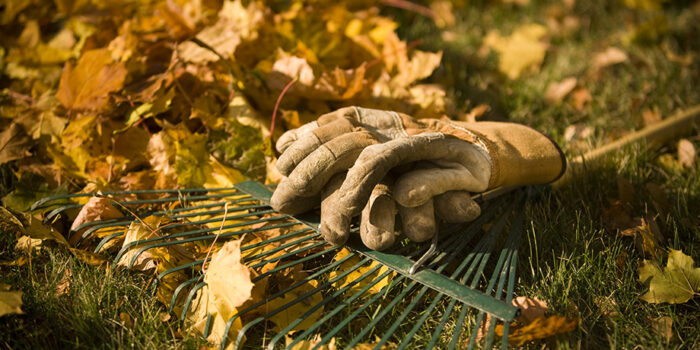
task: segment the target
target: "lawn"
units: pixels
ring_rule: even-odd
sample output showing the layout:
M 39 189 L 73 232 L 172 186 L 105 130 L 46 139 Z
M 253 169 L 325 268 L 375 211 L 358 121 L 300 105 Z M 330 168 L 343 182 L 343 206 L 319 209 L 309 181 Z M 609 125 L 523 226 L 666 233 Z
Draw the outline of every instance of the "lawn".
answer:
M 571 159 L 700 103 L 700 3 L 696 1 L 525 1 L 454 1 L 448 12 L 435 5 L 428 13 L 402 8 L 403 1 L 383 1 L 379 13 L 396 21 L 398 37 L 422 50 L 443 53 L 441 64 L 426 81 L 444 86 L 451 105 L 446 108 L 452 118 L 519 122 L 531 126 L 551 136 Z M 543 299 L 554 314 L 581 319 L 574 331 L 525 344 L 525 348 L 634 348 L 655 349 L 700 347 L 700 307 L 697 288 L 689 301 L 678 303 L 652 303 L 639 298 L 649 290 L 639 279 L 638 269 L 650 260 L 666 266 L 667 254 L 673 248 L 700 262 L 700 167 L 679 155 L 679 137 L 663 144 L 638 143 L 624 147 L 595 164 L 587 164 L 565 183 L 552 186 L 532 199 L 526 206 L 525 233 L 521 242 L 515 295 Z M 0 283 L 23 292 L 22 315 L 6 315 L 0 318 L 0 346 L 12 348 L 199 348 L 208 342 L 182 330 L 175 316 L 169 315 L 150 291 L 151 275 L 130 272 L 121 268 L 93 266 L 75 258 L 67 248 L 49 242 L 34 255 L 15 249 L 16 238 L 7 224 L 0 239 L 0 260 L 10 262 L 25 256 L 22 266 L 0 265 Z M 539 24 L 545 33 L 533 40 L 542 50 L 543 58 L 510 75 L 498 62 L 506 53 L 486 44 L 488 37 L 504 40 L 531 24 Z M 2 164 L 3 196 L 22 185 L 14 174 L 18 164 Z M 681 131 L 685 142 L 700 146 L 700 126 Z M 11 94 L 4 92 L 0 112 L 5 120 L 12 118 Z M 4 91 L 16 86 L 3 74 Z M 574 84 L 565 89 L 560 84 L 568 78 Z M 237 165 L 248 164 L 236 158 Z

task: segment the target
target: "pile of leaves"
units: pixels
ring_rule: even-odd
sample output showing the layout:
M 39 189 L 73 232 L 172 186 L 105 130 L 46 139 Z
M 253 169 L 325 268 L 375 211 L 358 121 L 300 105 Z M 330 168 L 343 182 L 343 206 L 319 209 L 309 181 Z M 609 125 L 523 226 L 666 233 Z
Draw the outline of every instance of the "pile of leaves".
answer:
M 415 83 L 431 74 L 441 61 L 441 54 L 419 51 L 397 37 L 395 21 L 379 15 L 379 9 L 362 0 L 339 5 L 330 1 L 265 2 L 261 1 L 129 1 L 125 2 L 25 0 L 5 2 L 0 27 L 5 35 L 0 39 L 0 71 L 3 79 L 0 94 L 0 162 L 10 183 L 4 189 L 3 203 L 22 212 L 37 198 L 59 192 L 190 187 L 223 187 L 247 177 L 259 180 L 265 179 L 275 154 L 263 140 L 269 137 L 271 116 L 282 89 L 292 83 L 281 102 L 276 134 L 312 120 L 319 115 L 349 104 L 395 109 L 421 116 L 439 116 L 448 109 L 443 88 Z

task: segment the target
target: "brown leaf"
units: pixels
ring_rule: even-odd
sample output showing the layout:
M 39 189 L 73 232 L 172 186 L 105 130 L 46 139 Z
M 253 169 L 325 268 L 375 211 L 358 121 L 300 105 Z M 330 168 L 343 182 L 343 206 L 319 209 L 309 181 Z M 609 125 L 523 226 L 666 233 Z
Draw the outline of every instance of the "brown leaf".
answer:
M 604 51 L 598 53 L 594 55 L 592 62 L 593 68 L 597 70 L 613 65 L 624 62 L 628 60 L 628 56 L 625 52 L 618 48 L 610 47 Z
M 17 159 L 21 159 L 32 155 L 29 151 L 32 145 L 31 140 L 22 127 L 15 123 L 11 123 L 9 127 L 0 133 L 0 165 Z
M 673 332 L 672 327 L 673 321 L 671 317 L 667 316 L 661 316 L 652 320 L 652 330 L 664 340 L 667 345 L 673 336 Z
M 592 128 L 586 125 L 581 123 L 576 123 L 578 124 L 573 124 L 568 126 L 565 130 L 564 135 L 565 141 L 570 142 L 576 140 L 584 140 L 590 137 L 592 133 Z
M 59 282 L 56 287 L 55 296 L 60 296 L 69 293 L 71 288 L 72 274 L 70 269 L 66 269 L 63 276 Z
M 513 345 L 520 346 L 532 340 L 543 339 L 575 330 L 581 320 L 577 318 L 571 319 L 561 316 L 550 316 L 548 317 L 542 317 L 535 319 L 532 323 L 519 327 L 515 324 L 511 324 L 510 333 L 508 338 L 508 342 Z M 496 325 L 495 332 L 497 337 L 503 336 L 503 325 Z
M 696 150 L 692 142 L 686 139 L 681 139 L 678 143 L 678 160 L 684 167 L 692 168 L 695 162 Z
M 620 175 L 617 175 L 617 182 L 618 196 L 621 202 L 628 204 L 632 204 L 634 200 L 634 193 L 635 191 L 633 185 L 624 177 Z
M 671 205 L 665 192 L 659 185 L 649 182 L 645 186 L 651 197 L 652 203 L 657 211 L 660 215 L 664 216 L 670 211 Z
M 529 298 L 521 296 L 522 297 L 517 297 L 512 300 L 513 306 L 520 308 L 521 312 L 520 316 L 518 316 L 517 321 L 521 323 L 527 324 L 531 323 L 537 319 L 545 316 L 545 313 L 549 312 L 550 310 L 547 303 L 537 298 L 538 297 Z
M 630 209 L 629 205 L 618 200 L 612 204 L 609 208 L 604 211 L 602 215 L 603 223 L 608 230 L 614 231 L 618 230 L 625 229 L 636 226 L 637 224 L 630 215 Z
M 571 102 L 575 109 L 581 111 L 587 103 L 591 101 L 592 97 L 588 89 L 584 88 L 578 88 L 572 92 Z
M 56 95 L 57 99 L 68 109 L 76 109 L 99 110 L 103 109 L 109 100 L 109 94 L 122 88 L 126 77 L 127 71 L 123 62 L 114 63 L 108 48 L 86 51 L 75 64 L 68 62 L 64 68 Z
M 544 97 L 547 102 L 551 104 L 560 103 L 576 86 L 578 80 L 574 77 L 568 77 L 559 82 L 551 82 L 548 86 Z
M 469 112 L 460 114 L 457 119 L 461 121 L 472 122 L 476 122 L 476 120 L 491 109 L 489 105 L 485 104 L 481 104 L 469 110 Z
M 658 107 L 654 107 L 653 109 L 649 109 L 649 108 L 643 110 L 642 112 L 642 116 L 645 127 L 646 126 L 652 125 L 657 123 L 661 121 L 662 117 Z
M 107 198 L 97 197 L 91 197 L 85 205 L 81 209 L 71 227 L 71 232 L 70 241 L 71 245 L 75 245 L 82 235 L 87 229 L 86 227 L 76 231 L 80 226 L 88 223 L 103 220 L 119 218 L 124 216 L 121 212 L 114 207 L 111 200 Z
M 619 316 L 618 310 L 618 306 L 614 299 L 610 297 L 599 297 L 594 297 L 594 303 L 598 308 L 603 315 L 607 317 L 612 318 Z

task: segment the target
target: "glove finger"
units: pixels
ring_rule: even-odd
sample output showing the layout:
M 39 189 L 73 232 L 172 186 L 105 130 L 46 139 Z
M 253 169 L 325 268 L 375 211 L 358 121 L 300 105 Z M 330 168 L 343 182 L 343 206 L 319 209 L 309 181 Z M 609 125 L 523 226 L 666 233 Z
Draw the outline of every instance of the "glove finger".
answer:
M 306 157 L 317 149 L 322 145 L 330 141 L 339 136 L 352 132 L 356 125 L 350 118 L 338 118 L 330 122 L 315 129 L 311 130 L 293 143 L 279 156 L 277 163 L 277 168 L 283 175 L 288 176 Z
M 390 188 L 386 182 L 382 182 L 374 188 L 366 205 L 361 214 L 360 235 L 363 243 L 369 248 L 375 250 L 384 250 L 390 248 L 394 243 L 396 238 L 395 229 L 395 220 L 397 212 L 396 205 L 392 198 Z
M 302 160 L 289 176 L 281 181 L 272 196 L 270 203 L 275 210 L 286 212 L 282 209 L 288 207 L 286 203 L 293 200 L 297 197 L 311 197 L 319 193 L 333 175 L 346 170 L 351 167 L 364 148 L 377 142 L 371 133 L 364 131 L 357 131 L 337 137 L 322 145 Z
M 471 198 L 471 194 L 466 191 L 448 191 L 434 198 L 435 211 L 438 218 L 448 223 L 459 223 L 470 222 L 476 219 L 481 213 L 480 206 Z
M 328 227 L 329 230 L 338 230 L 336 234 L 342 236 L 348 234 L 350 219 L 361 211 L 368 199 L 372 189 L 394 167 L 398 165 L 423 160 L 438 160 L 453 161 L 462 164 L 472 164 L 476 167 L 485 169 L 474 173 L 483 175 L 482 187 L 478 188 L 478 192 L 484 191 L 487 187 L 490 174 L 490 164 L 485 155 L 465 141 L 451 137 L 447 138 L 441 133 L 425 133 L 409 137 L 401 138 L 384 143 L 366 147 L 357 159 L 354 166 L 350 170 L 340 190 L 341 194 L 335 207 L 338 210 L 328 213 L 336 217 L 327 221 L 338 226 Z
M 284 153 L 286 149 L 299 139 L 303 138 L 303 136 L 315 129 L 319 127 L 318 122 L 316 121 L 312 121 L 301 126 L 297 128 L 289 130 L 282 134 L 277 141 L 275 145 L 276 148 L 280 153 Z
M 429 199 L 449 191 L 458 190 L 462 190 L 476 192 L 483 189 L 483 182 L 478 178 L 483 178 L 483 176 L 477 176 L 467 168 L 458 163 L 453 168 L 443 168 L 433 167 L 425 169 L 419 169 L 413 170 L 401 175 L 396 182 L 394 186 L 394 198 L 401 205 L 409 207 L 414 207 L 423 204 Z
M 338 191 L 341 186 L 347 173 L 343 172 L 335 175 L 330 179 L 324 188 L 321 195 L 321 218 L 320 229 L 322 237 L 328 242 L 334 245 L 338 246 L 343 244 L 347 241 L 349 234 L 344 234 L 338 235 L 336 231 L 326 229 L 338 225 L 333 222 L 328 222 L 328 220 L 333 220 L 339 217 L 327 214 L 330 211 L 335 211 L 334 207 L 340 194 Z
M 355 109 L 352 107 L 345 107 L 332 112 L 324 114 L 317 118 L 317 120 L 312 122 L 307 123 L 297 128 L 289 130 L 282 135 L 276 142 L 276 148 L 280 153 L 284 153 L 286 149 L 296 141 L 303 138 L 309 132 L 319 127 L 323 126 L 332 122 L 339 118 L 349 117 L 354 120 Z
M 398 205 L 398 210 L 401 217 L 403 228 L 403 233 L 410 239 L 415 242 L 423 242 L 432 238 L 435 234 L 437 230 L 433 200 L 431 199 L 421 205 L 414 207 L 405 207 L 399 204 Z

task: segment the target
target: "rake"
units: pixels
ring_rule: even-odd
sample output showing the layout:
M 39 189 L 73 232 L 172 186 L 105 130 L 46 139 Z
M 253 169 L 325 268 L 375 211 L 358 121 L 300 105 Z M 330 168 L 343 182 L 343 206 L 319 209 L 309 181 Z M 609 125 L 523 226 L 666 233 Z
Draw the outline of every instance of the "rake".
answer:
M 348 241 L 349 254 L 339 254 L 341 248 L 327 244 L 318 233 L 319 217 L 313 213 L 297 216 L 277 214 L 268 205 L 273 188 L 253 181 L 244 181 L 231 188 L 129 191 L 55 196 L 38 201 L 31 209 L 44 212 L 45 222 L 54 222 L 81 208 L 80 202 L 93 195 L 118 199 L 122 209 L 129 208 L 127 217 L 85 223 L 74 231 L 85 230 L 77 246 L 85 245 L 87 239 L 97 232 L 105 232 L 93 251 L 100 252 L 122 238 L 129 225 L 151 215 L 167 217 L 171 222 L 162 229 L 161 235 L 132 242 L 111 255 L 116 263 L 132 248 L 138 248 L 128 263 L 130 268 L 141 255 L 151 250 L 170 246 L 196 243 L 206 246 L 216 239 L 223 241 L 280 229 L 283 235 L 242 246 L 243 262 L 254 270 L 273 263 L 275 267 L 253 278 L 254 283 L 287 269 L 298 268 L 308 272 L 303 279 L 271 293 L 256 303 L 242 307 L 228 322 L 220 348 L 293 348 L 305 340 L 314 339 L 315 348 L 337 341 L 336 345 L 347 349 L 370 340 L 376 350 L 386 346 L 400 348 L 473 348 L 483 341 L 483 348 L 491 348 L 499 335 L 502 348 L 506 349 L 510 323 L 520 311 L 511 305 L 526 196 L 533 190 L 520 189 L 494 199 L 479 198 L 483 207 L 483 215 L 472 223 L 440 227 L 440 240 L 434 240 L 431 246 L 402 242 L 390 251 L 380 252 L 366 249 L 358 239 Z M 152 287 L 155 293 L 159 283 L 176 273 L 187 276 L 171 293 L 168 311 L 177 315 L 183 324 L 197 293 L 204 285 L 201 270 L 204 258 L 178 265 L 159 273 Z M 284 313 L 291 320 L 287 326 L 271 332 L 266 322 Z M 244 325 L 235 338 L 226 336 L 235 319 L 245 319 Z M 211 330 L 211 314 L 202 335 L 206 338 Z M 277 306 L 260 313 L 258 308 L 271 303 Z M 218 229 L 201 225 L 226 222 Z M 229 205 L 236 215 L 225 216 Z M 313 289 L 308 288 L 309 281 L 316 281 Z

